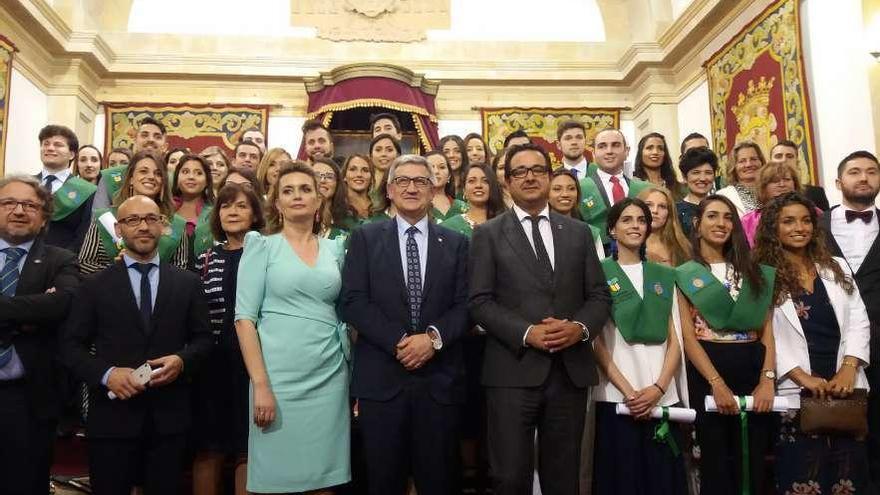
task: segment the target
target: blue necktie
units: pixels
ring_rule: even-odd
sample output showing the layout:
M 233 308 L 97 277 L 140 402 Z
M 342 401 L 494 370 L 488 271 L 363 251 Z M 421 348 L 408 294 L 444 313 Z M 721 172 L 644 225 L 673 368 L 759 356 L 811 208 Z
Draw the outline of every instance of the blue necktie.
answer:
M 19 277 L 19 265 L 21 258 L 26 255 L 26 250 L 19 248 L 8 247 L 2 250 L 6 257 L 5 263 L 0 271 L 0 292 L 3 296 L 10 297 L 14 297 Z M 12 359 L 14 352 L 14 347 L 9 343 L 0 342 L 0 368 L 4 367 Z
M 416 227 L 412 226 L 406 230 L 407 237 L 406 244 L 407 268 L 407 287 L 410 310 L 411 330 L 414 332 L 418 331 L 420 316 L 420 310 L 422 299 L 422 286 L 420 268 L 420 261 L 418 247 L 414 237 L 419 231 Z
M 52 185 L 57 179 L 58 178 L 54 175 L 48 175 L 42 180 L 44 180 L 44 184 L 43 185 L 45 189 L 49 191 L 49 193 L 52 193 Z
M 147 333 L 151 331 L 152 313 L 152 293 L 149 277 L 150 270 L 155 266 L 153 263 L 132 263 L 129 267 L 137 270 L 141 274 L 140 287 L 140 299 L 139 304 L 141 314 Z
M 571 171 L 572 174 L 576 180 L 579 180 L 579 170 L 575 168 L 572 168 Z

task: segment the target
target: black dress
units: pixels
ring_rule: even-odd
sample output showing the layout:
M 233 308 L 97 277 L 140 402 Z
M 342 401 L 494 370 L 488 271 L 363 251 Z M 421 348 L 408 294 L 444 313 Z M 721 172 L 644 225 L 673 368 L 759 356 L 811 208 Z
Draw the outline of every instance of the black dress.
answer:
M 683 200 L 675 204 L 678 213 L 681 226 L 685 234 L 686 234 L 689 238 L 693 228 L 693 222 L 698 212 L 699 206 Z
M 243 249 L 227 250 L 220 246 L 216 246 L 199 256 L 195 267 L 200 275 L 208 304 L 210 321 L 214 337 L 214 350 L 209 359 L 194 378 L 194 418 L 196 446 L 198 450 L 216 451 L 232 455 L 246 455 L 249 423 L 249 378 L 242 356 L 234 326 L 237 274 Z
M 781 494 L 788 493 L 856 494 L 867 493 L 868 467 L 865 442 L 850 437 L 833 435 L 807 435 L 800 431 L 800 417 L 796 410 L 782 416 L 780 432 L 776 448 L 778 462 L 777 473 L 777 492 Z M 837 372 L 837 357 L 841 336 L 840 329 L 824 283 L 820 277 L 815 278 L 813 294 L 806 293 L 793 299 L 807 342 L 812 375 L 830 380 Z

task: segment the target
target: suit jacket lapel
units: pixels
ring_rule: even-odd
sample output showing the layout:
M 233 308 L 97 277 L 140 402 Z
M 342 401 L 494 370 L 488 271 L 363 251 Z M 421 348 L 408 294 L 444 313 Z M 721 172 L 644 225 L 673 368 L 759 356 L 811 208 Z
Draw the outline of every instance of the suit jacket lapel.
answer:
M 396 220 L 393 218 L 385 222 L 384 248 L 387 252 L 383 258 L 387 260 L 390 264 L 389 272 L 399 289 L 404 301 L 408 301 L 408 292 L 402 266 L 402 261 L 400 253 L 400 247 Z
M 423 304 L 429 292 L 433 281 L 438 275 L 441 269 L 442 261 L 444 255 L 443 248 L 443 237 L 435 225 L 429 222 L 428 227 L 428 242 L 425 280 L 422 292 L 422 300 Z
M 606 206 L 606 208 L 610 208 L 612 205 L 607 195 L 605 187 L 599 176 L 597 170 L 593 170 L 590 174 L 590 176 L 594 181 L 598 188 L 600 194 Z
M 549 220 L 550 220 L 552 239 L 553 237 L 554 264 L 553 279 L 554 283 L 554 287 L 558 287 L 560 283 L 560 278 L 563 271 L 567 269 L 564 262 L 569 258 L 563 254 L 571 251 L 564 244 L 569 238 L 560 219 L 560 215 L 551 210 Z
M 800 320 L 797 314 L 795 305 L 791 298 L 789 297 L 786 303 L 781 306 L 782 311 L 784 315 L 791 325 L 796 331 L 800 336 L 801 338 L 805 339 L 805 337 Z
M 870 267 L 874 264 L 878 263 L 877 257 L 880 256 L 880 233 L 878 233 L 874 240 L 859 269 L 860 275 L 866 267 Z M 880 209 L 875 209 L 875 216 L 880 223 Z
M 142 334 L 146 335 L 146 329 L 144 326 L 141 315 L 134 292 L 128 270 L 123 261 L 121 260 L 111 265 L 110 269 L 113 270 L 111 279 L 113 287 L 108 288 L 111 294 L 119 295 L 124 301 L 121 300 L 118 302 L 128 307 L 123 309 L 122 314 L 127 314 L 129 319 L 133 320 Z
M 152 327 L 150 333 L 154 333 L 157 323 L 158 317 L 168 303 L 169 299 L 174 292 L 174 282 L 169 263 L 160 262 L 159 269 L 159 280 L 155 302 L 153 309 Z
M 839 206 L 835 206 L 821 216 L 819 220 L 820 225 L 825 229 L 827 247 L 831 250 L 832 255 L 838 256 L 845 259 L 841 250 L 831 230 L 831 219 L 832 211 Z
M 504 229 L 505 236 L 513 249 L 539 282 L 544 283 L 544 277 L 538 263 L 537 257 L 521 225 L 515 212 L 511 209 L 503 215 L 506 215 Z
M 41 238 L 37 237 L 29 250 L 22 268 L 16 288 L 16 294 L 24 295 L 42 292 L 41 284 L 45 268 L 43 258 L 45 254 L 45 248 Z

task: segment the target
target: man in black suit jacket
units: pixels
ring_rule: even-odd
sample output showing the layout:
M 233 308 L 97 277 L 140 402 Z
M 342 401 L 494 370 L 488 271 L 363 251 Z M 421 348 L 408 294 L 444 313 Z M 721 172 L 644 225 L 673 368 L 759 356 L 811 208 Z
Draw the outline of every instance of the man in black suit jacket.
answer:
M 91 485 L 95 494 L 127 494 L 142 472 L 144 491 L 146 495 L 178 493 L 186 448 L 185 435 L 191 424 L 190 389 L 181 372 L 191 373 L 210 351 L 212 339 L 209 327 L 207 305 L 197 277 L 159 260 L 157 245 L 165 224 L 157 205 L 147 197 L 133 196 L 119 207 L 116 232 L 125 242 L 127 254 L 121 260 L 84 282 L 74 299 L 73 308 L 64 328 L 62 342 L 65 363 L 90 387 L 90 406 L 87 426 Z M 154 369 L 147 386 L 136 380 L 132 371 L 146 362 Z
M 39 133 L 40 150 L 43 169 L 36 177 L 44 187 L 53 194 L 54 210 L 45 239 L 46 244 L 63 248 L 78 254 L 91 220 L 91 215 L 96 186 L 72 174 L 70 166 L 77 152 L 79 143 L 76 134 L 67 127 L 56 125 L 47 125 Z
M 0 430 L 0 478 L 4 495 L 47 493 L 55 429 L 60 410 L 57 356 L 57 328 L 66 316 L 73 290 L 80 283 L 75 254 L 46 244 L 41 236 L 52 213 L 52 197 L 33 177 L 11 176 L 0 180 L 0 311 Z
M 432 196 L 433 176 L 425 158 L 404 154 L 393 162 L 388 171 L 388 192 L 398 212 L 396 217 L 386 221 L 366 225 L 352 232 L 344 269 L 341 306 L 344 319 L 357 330 L 351 393 L 358 400 L 359 420 L 367 469 L 367 484 L 371 495 L 401 495 L 405 493 L 407 476 L 412 475 L 419 495 L 446 495 L 455 491 L 458 481 L 458 421 L 465 393 L 464 368 L 460 342 L 468 327 L 467 302 L 467 239 L 462 235 L 431 223 L 428 216 Z
M 474 232 L 470 261 L 470 308 L 472 317 L 488 332 L 482 379 L 487 395 L 489 459 L 495 494 L 501 495 L 530 493 L 533 479 L 533 445 L 536 429 L 540 440 L 538 469 L 543 493 L 556 495 L 577 494 L 581 442 L 589 387 L 598 383 L 591 343 L 610 316 L 610 300 L 589 229 L 578 221 L 550 212 L 548 205 L 550 160 L 544 150 L 532 144 L 513 146 L 506 155 L 505 178 L 515 204 L 511 210 L 487 222 Z
M 795 170 L 801 170 L 798 161 L 799 149 L 795 143 L 789 140 L 781 140 L 771 149 L 770 156 L 771 160 L 786 163 Z M 806 197 L 813 202 L 816 207 L 823 211 L 828 211 L 830 206 L 823 187 L 803 184 L 803 192 Z
M 880 190 L 880 165 L 874 155 L 865 151 L 857 151 L 844 158 L 838 166 L 838 178 L 836 183 L 842 195 L 842 204 L 833 208 L 820 218 L 820 225 L 824 228 L 829 246 L 833 254 L 844 258 L 850 266 L 866 307 L 871 327 L 870 352 L 871 365 L 865 369 L 871 390 L 869 397 L 869 426 L 868 449 L 872 480 L 874 484 L 880 486 L 880 418 L 880 357 L 880 241 L 878 216 L 880 212 L 874 204 Z

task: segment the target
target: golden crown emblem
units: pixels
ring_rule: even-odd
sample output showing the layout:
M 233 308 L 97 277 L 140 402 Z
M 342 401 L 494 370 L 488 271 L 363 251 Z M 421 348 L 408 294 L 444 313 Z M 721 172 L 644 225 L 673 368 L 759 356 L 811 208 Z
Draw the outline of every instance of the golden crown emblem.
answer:
M 768 81 L 763 75 L 756 85 L 754 80 L 749 80 L 747 84 L 747 88 L 745 93 L 739 93 L 736 104 L 731 107 L 731 111 L 738 116 L 746 115 L 753 116 L 758 114 L 757 110 L 760 108 L 766 109 L 770 103 L 770 93 L 773 87 L 775 81 L 775 77 L 771 77 Z

